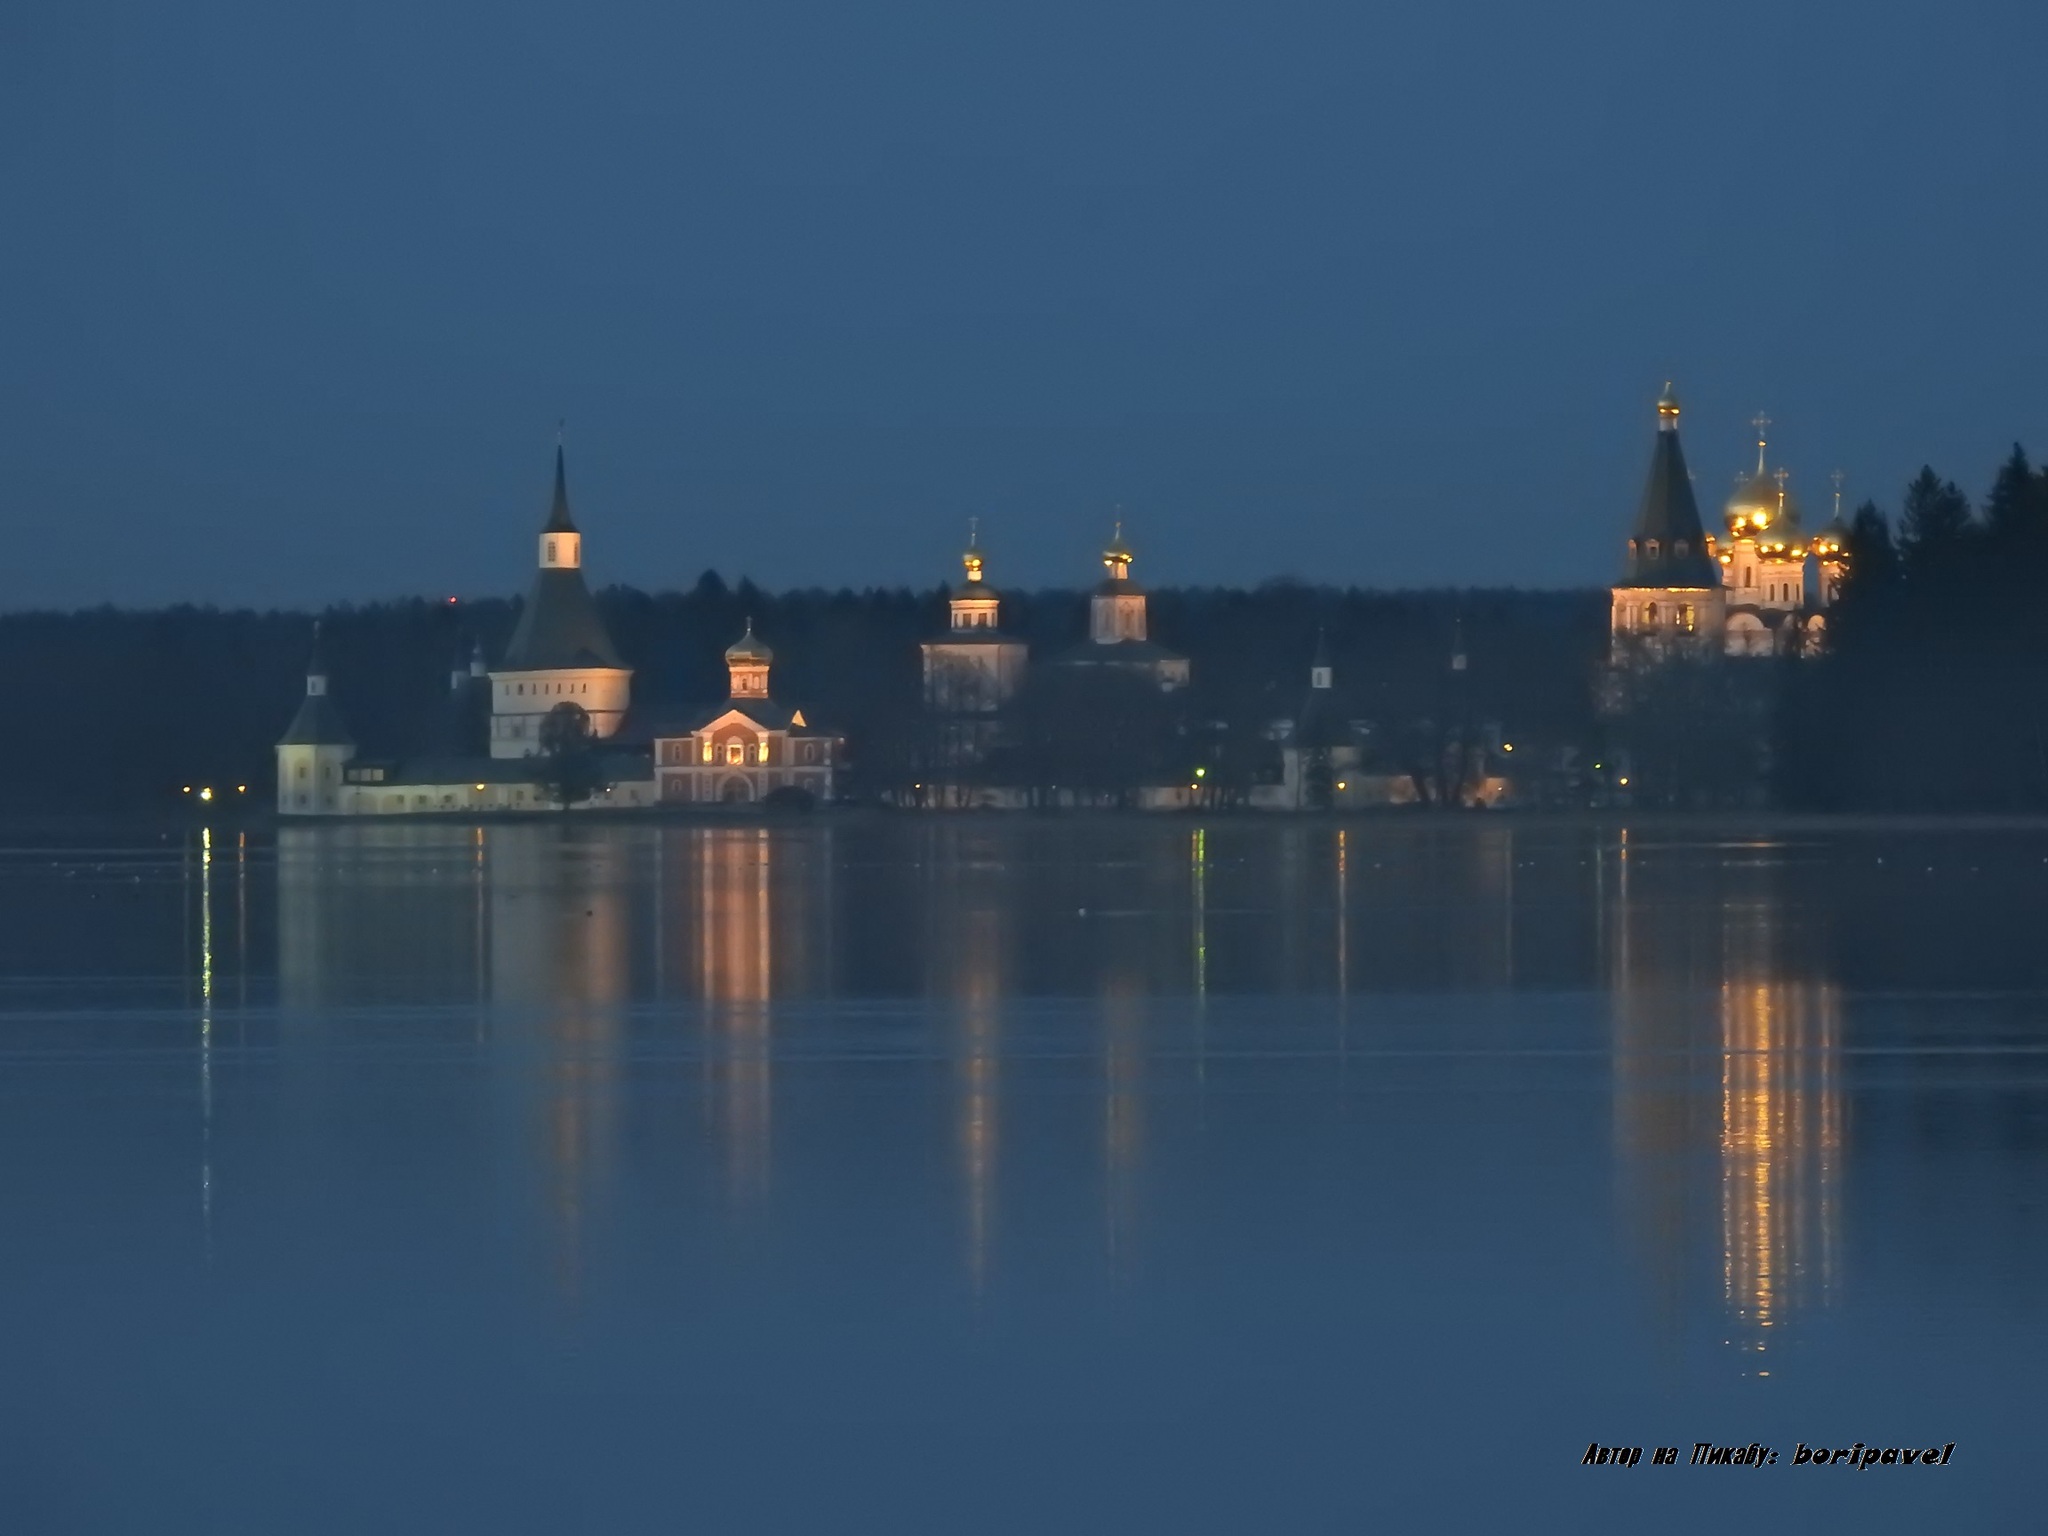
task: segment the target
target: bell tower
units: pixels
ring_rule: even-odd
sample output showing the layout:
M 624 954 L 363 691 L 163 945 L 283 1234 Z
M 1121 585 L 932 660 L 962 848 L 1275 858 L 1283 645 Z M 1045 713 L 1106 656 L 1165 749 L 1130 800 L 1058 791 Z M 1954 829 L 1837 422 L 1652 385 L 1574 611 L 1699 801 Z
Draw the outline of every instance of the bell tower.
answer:
M 305 693 L 297 712 L 276 747 L 277 771 L 277 810 L 284 815 L 339 814 L 345 766 L 355 754 L 356 746 L 328 693 L 329 673 L 319 624 L 316 620 L 307 667 Z
M 1144 642 L 1148 637 L 1145 594 L 1129 576 L 1133 555 L 1122 537 L 1122 523 L 1117 521 L 1112 540 L 1101 557 L 1108 576 L 1097 588 L 1091 600 L 1091 640 L 1097 644 L 1114 644 L 1126 641 Z

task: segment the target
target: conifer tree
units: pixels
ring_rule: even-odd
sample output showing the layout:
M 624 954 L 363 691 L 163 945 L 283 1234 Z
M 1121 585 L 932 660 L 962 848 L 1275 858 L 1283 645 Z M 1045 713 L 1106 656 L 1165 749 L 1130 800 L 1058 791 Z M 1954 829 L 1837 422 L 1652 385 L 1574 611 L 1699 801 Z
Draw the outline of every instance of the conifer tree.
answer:
M 1902 567 L 1909 582 L 1937 582 L 1945 585 L 1961 574 L 1968 563 L 1976 530 L 1968 499 L 1952 481 L 1942 481 L 1930 467 L 1925 466 L 1908 486 L 1903 505 L 1899 545 Z

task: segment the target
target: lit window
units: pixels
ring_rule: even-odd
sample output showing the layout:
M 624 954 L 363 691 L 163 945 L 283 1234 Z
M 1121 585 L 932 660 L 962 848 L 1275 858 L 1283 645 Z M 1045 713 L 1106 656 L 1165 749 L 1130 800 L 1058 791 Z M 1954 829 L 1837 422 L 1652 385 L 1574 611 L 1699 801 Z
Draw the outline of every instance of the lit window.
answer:
M 741 765 L 745 759 L 745 748 L 743 743 L 737 739 L 728 740 L 726 751 L 726 760 L 729 765 Z
M 705 763 L 711 763 L 713 759 L 713 744 L 707 737 L 702 743 L 701 760 Z

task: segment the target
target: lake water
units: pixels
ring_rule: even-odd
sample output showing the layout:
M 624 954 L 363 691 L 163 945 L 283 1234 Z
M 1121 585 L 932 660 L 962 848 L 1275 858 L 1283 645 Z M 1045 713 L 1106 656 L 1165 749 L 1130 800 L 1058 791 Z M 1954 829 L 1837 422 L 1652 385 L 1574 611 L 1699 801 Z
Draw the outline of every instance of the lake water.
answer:
M 1475 819 L 1287 823 L 1111 818 L 797 821 L 773 825 L 420 825 L 15 838 L 0 867 L 0 1529 L 28 1532 L 966 1532 L 2036 1528 L 2048 1295 L 2048 831 L 1579 825 Z M 1955 1446 L 1947 1466 L 1792 1466 L 1795 1445 Z M 1685 1466 L 1698 1442 L 1778 1449 L 1775 1467 Z M 1592 1442 L 1644 1448 L 1640 1466 L 1581 1466 Z

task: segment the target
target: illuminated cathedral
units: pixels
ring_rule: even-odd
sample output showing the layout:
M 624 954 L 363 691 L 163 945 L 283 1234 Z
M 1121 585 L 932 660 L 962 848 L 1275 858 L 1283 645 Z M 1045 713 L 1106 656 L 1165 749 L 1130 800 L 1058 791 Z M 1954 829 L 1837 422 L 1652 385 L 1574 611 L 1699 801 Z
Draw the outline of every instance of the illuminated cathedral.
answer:
M 1720 537 L 1703 526 L 1679 437 L 1680 404 L 1668 383 L 1657 404 L 1658 428 L 1649 475 L 1627 547 L 1623 579 L 1611 589 L 1611 660 L 1618 666 L 1638 666 L 1684 656 L 1762 657 L 1812 654 L 1824 640 L 1827 608 L 1836 600 L 1847 571 L 1848 531 L 1842 520 L 1838 474 L 1833 519 L 1811 537 L 1802 532 L 1800 504 L 1787 487 L 1789 471 L 1767 467 L 1766 417 L 1758 416 L 1757 461 L 1727 503 Z

